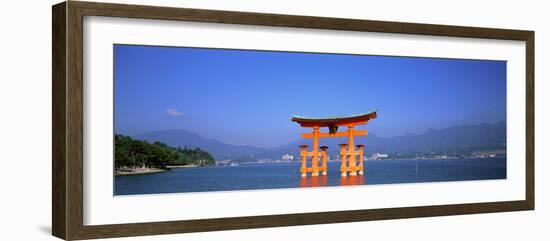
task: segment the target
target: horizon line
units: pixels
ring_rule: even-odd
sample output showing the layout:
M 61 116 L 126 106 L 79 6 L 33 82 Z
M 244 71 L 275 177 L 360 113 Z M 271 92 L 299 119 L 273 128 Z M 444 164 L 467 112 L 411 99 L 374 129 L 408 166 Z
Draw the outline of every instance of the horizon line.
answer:
M 301 138 L 287 143 L 271 147 L 262 147 L 246 144 L 235 144 L 229 143 L 215 139 L 205 137 L 199 134 L 189 130 L 181 128 L 172 128 L 170 129 L 154 130 L 143 132 L 136 134 L 125 134 L 114 132 L 113 135 L 123 135 L 128 136 L 134 138 L 135 136 L 144 135 L 150 133 L 158 132 L 175 131 L 184 131 L 196 135 L 201 138 L 212 141 L 216 141 L 228 145 L 244 147 L 249 147 L 261 149 L 276 149 L 300 140 Z M 455 127 L 470 126 L 493 125 L 497 125 L 502 123 L 506 124 L 505 120 L 497 121 L 492 123 L 488 122 L 484 122 L 477 124 L 466 124 L 454 125 L 446 127 L 440 128 L 429 128 L 419 134 L 410 133 L 406 133 L 401 135 L 390 136 L 386 137 L 374 134 L 369 132 L 368 135 L 372 135 L 379 138 L 387 139 L 400 137 L 411 136 L 419 136 L 425 134 L 431 130 L 436 130 L 436 131 Z

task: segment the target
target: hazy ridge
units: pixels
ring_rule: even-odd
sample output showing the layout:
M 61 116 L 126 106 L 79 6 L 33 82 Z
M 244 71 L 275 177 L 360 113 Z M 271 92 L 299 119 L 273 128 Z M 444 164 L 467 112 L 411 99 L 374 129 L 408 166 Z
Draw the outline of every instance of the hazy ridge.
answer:
M 393 153 L 429 152 L 478 150 L 491 149 L 504 149 L 506 141 L 506 122 L 501 122 L 493 124 L 463 125 L 439 129 L 430 129 L 421 134 L 411 134 L 387 138 L 379 137 L 374 132 L 364 137 L 356 137 L 356 144 L 364 144 L 367 155 L 376 152 Z M 173 130 L 153 131 L 133 136 L 134 138 L 151 142 L 159 141 L 175 147 L 200 148 L 209 152 L 218 160 L 229 159 L 247 161 L 261 159 L 280 159 L 285 154 L 298 155 L 298 146 L 303 144 L 311 145 L 311 139 L 302 139 L 274 148 L 263 148 L 251 146 L 227 144 L 219 141 L 205 138 L 186 130 Z M 329 146 L 329 155 L 336 155 L 339 143 L 345 143 L 347 138 L 328 138 L 320 140 L 320 144 Z

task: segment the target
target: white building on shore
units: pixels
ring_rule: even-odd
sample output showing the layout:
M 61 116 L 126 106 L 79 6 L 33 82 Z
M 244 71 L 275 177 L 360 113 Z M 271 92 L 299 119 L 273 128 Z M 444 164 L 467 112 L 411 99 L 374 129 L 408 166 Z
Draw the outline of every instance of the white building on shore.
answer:
M 374 153 L 372 154 L 370 159 L 373 160 L 378 160 L 384 158 L 388 158 L 388 154 L 382 153 Z
M 292 155 L 286 154 L 282 156 L 282 160 L 288 161 L 292 161 L 294 158 L 294 156 Z

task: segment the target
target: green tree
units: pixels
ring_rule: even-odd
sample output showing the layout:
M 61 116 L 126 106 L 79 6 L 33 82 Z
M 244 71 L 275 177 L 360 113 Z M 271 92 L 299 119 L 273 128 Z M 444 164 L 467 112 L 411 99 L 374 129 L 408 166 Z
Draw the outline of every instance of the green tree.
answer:
M 215 163 L 214 158 L 209 153 L 198 148 L 194 149 L 182 148 L 174 148 L 160 142 L 149 143 L 145 141 L 135 140 L 127 136 L 121 135 L 115 135 L 115 168 L 119 170 L 127 168 L 150 167 L 164 168 L 168 165 L 188 165 L 192 164 L 197 165 L 211 165 Z

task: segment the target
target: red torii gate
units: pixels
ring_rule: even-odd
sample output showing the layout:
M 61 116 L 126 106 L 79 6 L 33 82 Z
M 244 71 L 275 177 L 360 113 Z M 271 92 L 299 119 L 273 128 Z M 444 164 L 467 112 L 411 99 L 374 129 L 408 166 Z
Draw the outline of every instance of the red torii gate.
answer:
M 348 137 L 348 144 L 340 144 L 341 169 L 340 169 L 342 178 L 348 175 L 355 176 L 359 171 L 359 175 L 363 175 L 363 153 L 364 145 L 354 145 L 354 136 L 367 136 L 367 130 L 354 130 L 355 126 L 367 124 L 369 120 L 377 118 L 377 110 L 371 112 L 357 115 L 352 115 L 339 117 L 317 118 L 298 116 L 293 116 L 291 121 L 296 122 L 302 127 L 313 128 L 313 132 L 301 135 L 302 138 L 313 138 L 313 148 L 311 152 L 306 151 L 308 146 L 304 145 L 300 146 L 301 166 L 301 173 L 302 177 L 306 177 L 308 172 L 313 176 L 318 176 L 321 170 L 322 175 L 327 175 L 327 151 L 328 147 L 324 146 L 319 147 L 319 138 L 344 137 Z M 328 127 L 329 133 L 322 133 L 318 130 L 322 127 Z M 347 126 L 349 130 L 337 132 L 339 126 Z M 307 157 L 311 157 L 311 167 L 307 167 Z M 322 159 L 322 164 L 319 168 L 319 155 Z M 356 156 L 359 156 L 359 165 L 357 165 L 357 160 Z M 355 149 L 357 146 L 357 152 Z

